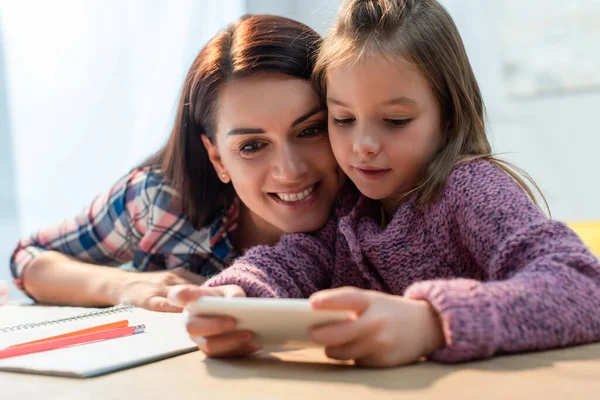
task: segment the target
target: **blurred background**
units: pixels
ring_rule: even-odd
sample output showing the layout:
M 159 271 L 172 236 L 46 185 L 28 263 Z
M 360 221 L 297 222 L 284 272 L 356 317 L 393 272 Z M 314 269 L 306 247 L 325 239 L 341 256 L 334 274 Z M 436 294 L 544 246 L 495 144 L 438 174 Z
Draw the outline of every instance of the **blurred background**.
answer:
M 9 279 L 8 260 L 18 238 L 81 210 L 98 194 L 164 143 L 170 130 L 180 88 L 190 64 L 202 46 L 220 29 L 244 13 L 266 13 L 286 16 L 304 22 L 324 35 L 342 0 L 51 0 L 0 0 L 0 261 L 0 280 Z M 546 194 L 554 218 L 569 221 L 600 220 L 600 153 L 600 133 L 595 122 L 600 105 L 600 0 L 442 0 L 458 25 L 487 104 L 490 136 L 495 150 L 530 173 Z

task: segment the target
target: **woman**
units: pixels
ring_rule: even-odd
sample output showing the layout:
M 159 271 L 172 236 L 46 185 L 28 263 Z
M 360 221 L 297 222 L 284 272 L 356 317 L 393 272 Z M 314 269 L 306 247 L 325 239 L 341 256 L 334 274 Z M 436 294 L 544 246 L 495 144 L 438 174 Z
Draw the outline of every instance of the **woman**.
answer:
M 165 297 L 170 286 L 183 283 L 200 283 L 225 267 L 244 250 L 257 244 L 275 244 L 283 232 L 306 232 L 318 229 L 326 222 L 343 177 L 331 152 L 326 132 L 326 112 L 308 79 L 314 66 L 314 53 L 321 40 L 317 33 L 303 24 L 277 16 L 246 16 L 215 36 L 201 51 L 191 67 L 184 84 L 174 127 L 166 146 L 96 199 L 87 210 L 55 227 L 47 228 L 20 242 L 11 259 L 11 271 L 17 285 L 37 301 L 46 303 L 85 306 L 108 306 L 125 301 L 151 310 L 178 311 Z M 130 263 L 134 270 L 107 267 Z

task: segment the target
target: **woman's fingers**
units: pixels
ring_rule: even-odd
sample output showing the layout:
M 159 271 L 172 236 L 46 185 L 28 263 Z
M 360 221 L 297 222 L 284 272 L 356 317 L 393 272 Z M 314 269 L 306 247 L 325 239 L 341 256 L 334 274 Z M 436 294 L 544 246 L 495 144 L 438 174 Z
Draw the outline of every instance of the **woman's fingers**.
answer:
M 140 305 L 144 308 L 151 311 L 168 312 L 180 312 L 184 309 L 180 306 L 172 304 L 164 295 L 162 296 L 157 296 L 151 297 L 145 300 L 144 304 Z
M 210 288 L 203 288 L 196 285 L 187 284 L 185 285 L 179 285 L 171 287 L 168 291 L 167 297 L 171 303 L 184 307 L 183 306 L 188 303 L 196 300 L 203 296 L 210 296 L 211 294 Z
M 129 291 L 123 294 L 123 300 L 137 307 L 140 307 L 151 311 L 170 312 L 179 312 L 184 311 L 182 307 L 169 301 L 167 298 L 168 291 L 166 287 L 158 287 L 150 283 L 141 281 L 131 287 Z
M 170 288 L 168 292 L 168 299 L 174 304 L 182 306 L 190 302 L 198 300 L 202 296 L 234 297 L 245 297 L 245 293 L 242 288 L 236 285 L 232 285 L 213 287 L 202 287 L 188 284 L 186 285 L 180 285 Z
M 204 276 L 196 274 L 183 268 L 179 267 L 170 271 L 182 279 L 176 284 L 190 284 L 201 285 L 207 280 Z

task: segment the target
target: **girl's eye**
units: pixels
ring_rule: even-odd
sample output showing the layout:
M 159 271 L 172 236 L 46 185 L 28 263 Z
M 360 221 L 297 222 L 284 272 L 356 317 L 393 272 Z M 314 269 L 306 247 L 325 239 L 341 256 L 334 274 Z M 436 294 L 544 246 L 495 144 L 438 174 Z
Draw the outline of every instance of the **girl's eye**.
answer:
M 348 126 L 354 122 L 355 120 L 355 118 L 344 118 L 340 119 L 333 117 L 332 118 L 333 124 L 341 127 Z
M 398 128 L 406 126 L 412 119 L 384 119 L 384 121 L 390 125 L 395 128 Z
M 320 136 L 327 133 L 326 125 L 322 124 L 303 129 L 298 136 L 302 138 L 311 138 L 315 137 Z
M 265 144 L 264 143 L 256 142 L 249 142 L 240 146 L 239 151 L 244 155 L 251 155 L 259 151 L 263 148 Z

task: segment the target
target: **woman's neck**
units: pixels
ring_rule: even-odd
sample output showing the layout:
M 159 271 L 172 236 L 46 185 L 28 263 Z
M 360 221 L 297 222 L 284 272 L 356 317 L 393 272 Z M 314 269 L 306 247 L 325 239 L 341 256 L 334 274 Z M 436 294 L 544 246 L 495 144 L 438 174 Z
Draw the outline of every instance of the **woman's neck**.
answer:
M 278 242 L 283 232 L 272 225 L 248 209 L 244 204 L 240 204 L 240 209 L 238 219 L 238 226 L 236 230 L 232 232 L 231 237 L 232 243 L 236 250 L 241 253 L 250 248 L 259 245 L 273 245 Z

